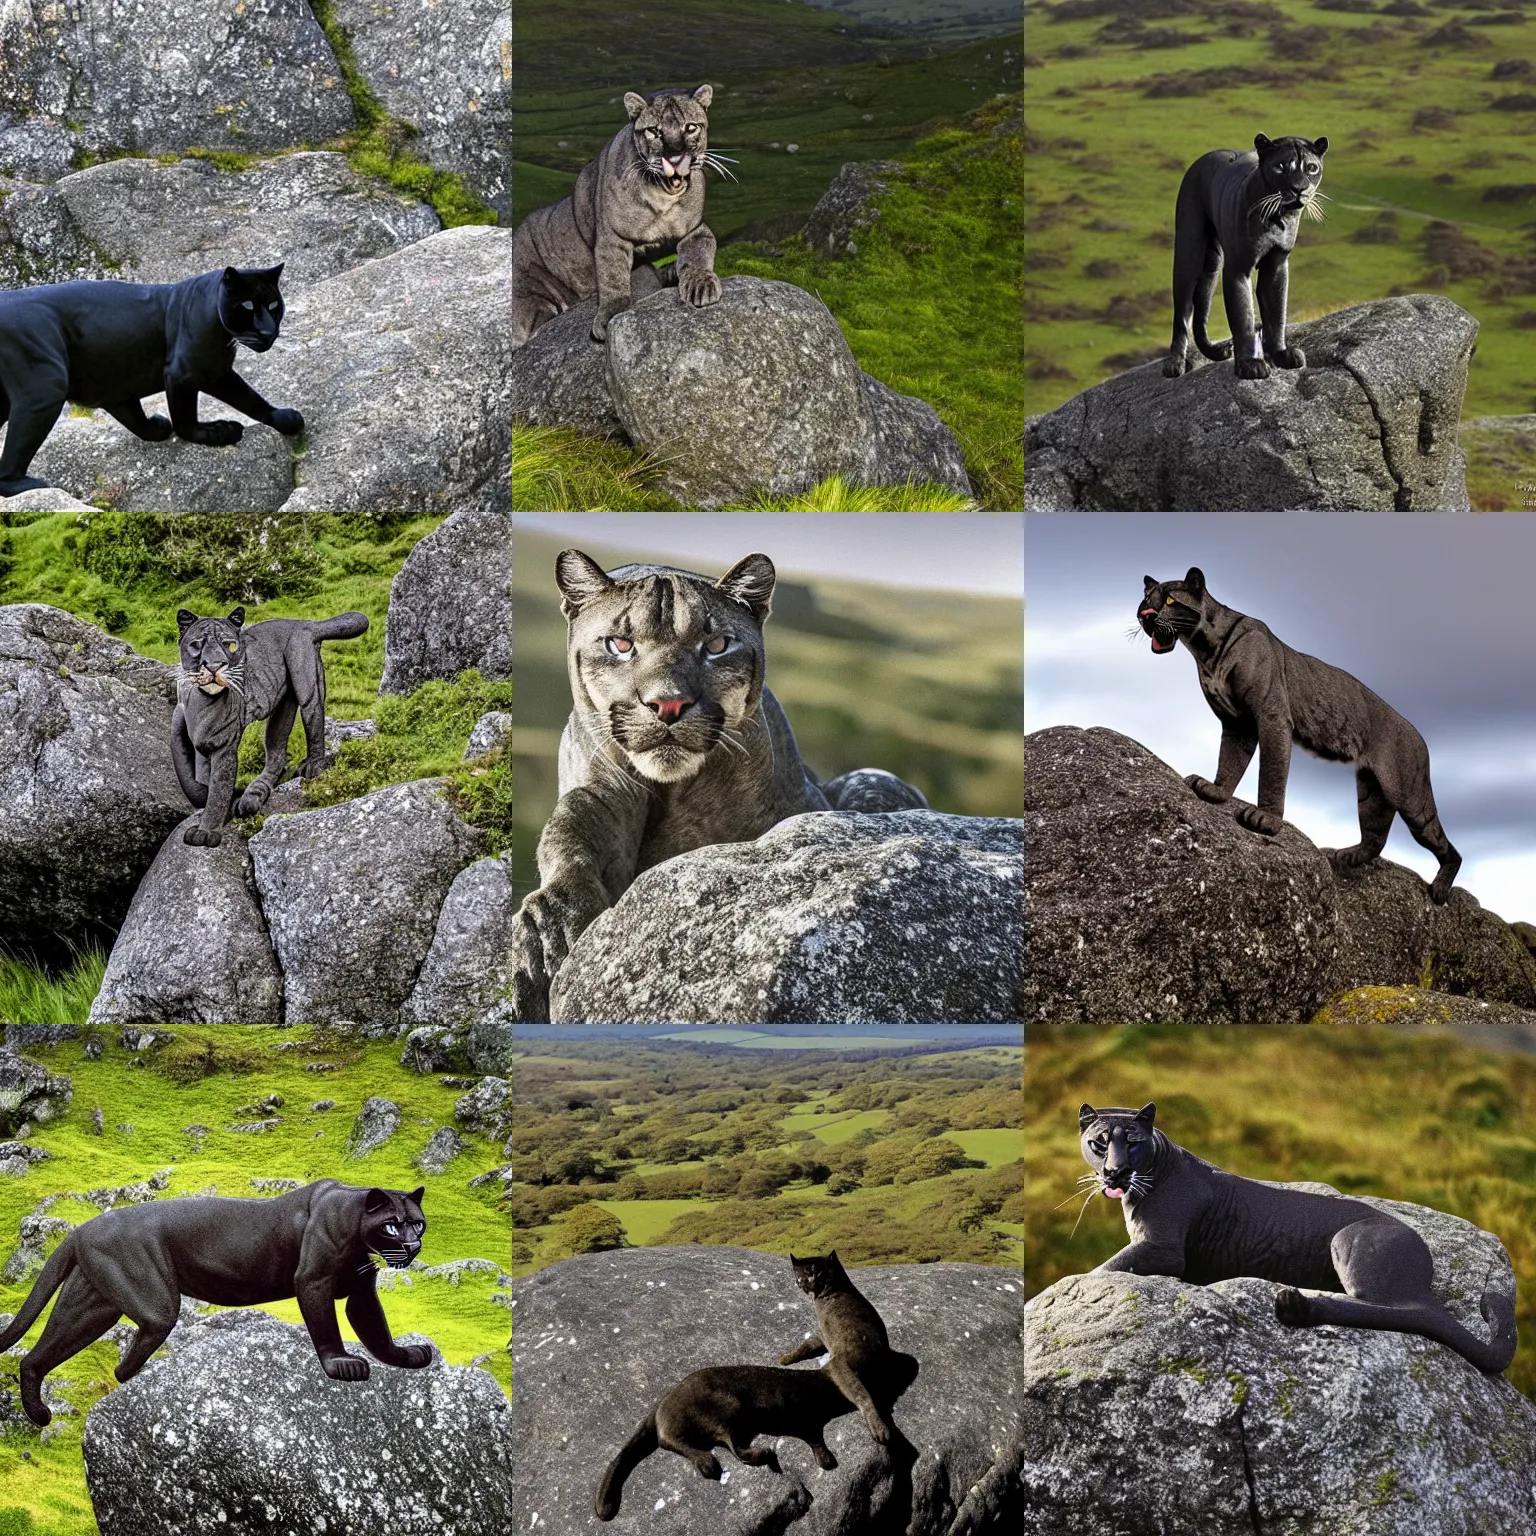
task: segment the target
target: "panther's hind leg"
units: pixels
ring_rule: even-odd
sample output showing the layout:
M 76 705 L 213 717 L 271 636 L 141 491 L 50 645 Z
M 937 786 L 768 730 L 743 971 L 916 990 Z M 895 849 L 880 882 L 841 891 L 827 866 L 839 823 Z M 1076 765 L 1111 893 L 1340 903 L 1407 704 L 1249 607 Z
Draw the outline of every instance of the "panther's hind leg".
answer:
M 745 1465 L 754 1466 L 765 1466 L 777 1474 L 782 1471 L 776 1454 L 772 1446 L 754 1449 L 749 1438 L 745 1443 L 739 1443 L 734 1431 L 729 1431 L 724 1443 L 734 1456 Z
M 133 399 L 103 406 L 106 412 L 137 437 L 145 441 L 166 441 L 172 436 L 173 430 L 170 420 L 162 415 L 147 416 L 139 399 Z
M 1204 262 L 1195 286 L 1193 316 L 1193 326 L 1195 343 L 1200 353 L 1211 360 L 1222 361 L 1232 357 L 1232 343 L 1230 339 L 1213 343 L 1208 336 L 1209 317 L 1213 299 L 1218 283 L 1222 257 L 1220 249 L 1213 242 L 1207 244 Z
M 690 1461 L 700 1476 L 712 1480 L 720 1480 L 722 1470 L 719 1462 L 709 1449 L 686 1442 L 674 1434 L 658 1432 L 658 1443 L 661 1447 L 670 1450 Z
M 127 1314 L 136 1325 L 138 1332 L 126 1354 L 115 1368 L 114 1373 L 118 1382 L 126 1382 L 139 1372 L 176 1326 L 180 1310 L 180 1294 L 175 1289 L 149 1297 L 136 1299 L 134 1310 Z
M 928 803 L 920 791 L 894 775 L 879 769 L 854 769 L 819 786 L 834 810 L 867 813 L 929 809 Z
M 1450 843 L 1439 820 L 1431 783 L 1428 750 L 1416 731 L 1401 741 L 1391 763 L 1378 770 L 1383 792 L 1400 815 L 1414 840 L 1437 857 L 1439 868 L 1430 888 L 1431 899 L 1438 906 L 1447 901 L 1461 864 L 1461 856 Z
M 79 1268 L 69 1276 L 57 1295 L 41 1338 L 21 1362 L 19 1377 L 22 1406 L 33 1423 L 46 1427 L 52 1416 L 41 1396 L 42 1382 L 47 1373 L 98 1340 L 123 1315 L 116 1303 L 101 1295 Z
M 66 403 L 65 395 L 60 390 L 56 399 L 51 397 L 42 405 L 31 399 L 24 402 L 13 402 L 6 428 L 4 447 L 0 454 L 0 496 L 10 496 L 47 486 L 50 482 L 27 473 L 33 458 L 51 431 Z
M 1356 767 L 1357 796 L 1360 840 L 1355 846 L 1331 852 L 1329 861 L 1335 869 L 1360 867 L 1377 859 L 1385 847 L 1396 812 L 1373 771 L 1364 765 Z
M 265 723 L 264 732 L 265 757 L 262 773 L 248 785 L 235 808 L 235 816 L 246 817 L 258 815 L 269 800 L 272 791 L 282 780 L 287 767 L 287 748 L 297 710 L 297 702 L 291 694 L 285 694 L 280 699 Z

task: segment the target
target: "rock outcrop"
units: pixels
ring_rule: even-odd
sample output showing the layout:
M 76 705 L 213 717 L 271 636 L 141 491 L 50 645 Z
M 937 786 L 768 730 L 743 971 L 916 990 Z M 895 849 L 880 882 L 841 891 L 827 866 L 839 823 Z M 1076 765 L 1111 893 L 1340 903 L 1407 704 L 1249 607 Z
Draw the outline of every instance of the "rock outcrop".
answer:
M 472 729 L 466 745 L 464 756 L 465 760 L 486 756 L 500 747 L 510 744 L 512 733 L 512 715 L 505 711 L 491 711 L 479 718 Z
M 963 496 L 972 494 L 958 443 L 928 404 L 890 391 L 862 374 L 835 320 L 819 299 L 794 285 L 744 276 L 726 279 L 720 303 L 702 309 L 688 306 L 672 286 L 638 296 L 632 308 L 614 317 L 604 347 L 586 338 L 597 302 L 591 297 L 544 325 L 512 359 L 516 419 L 623 438 L 661 459 L 660 485 L 686 505 L 707 508 L 766 490 L 775 495 L 795 494 L 834 474 L 861 486 L 935 482 Z
M 493 1376 L 478 1369 L 434 1364 L 416 1371 L 375 1364 L 364 1382 L 333 1382 L 323 1375 L 305 1328 L 281 1323 L 261 1310 L 234 1310 L 179 1328 L 170 1360 L 151 1362 L 139 1375 L 98 1402 L 87 1417 L 82 1447 L 88 1486 L 102 1536 L 223 1536 L 238 1531 L 287 1528 L 336 1536 L 375 1536 L 381 1530 L 416 1536 L 450 1530 L 457 1536 L 503 1536 L 512 1528 L 510 1406 Z M 399 1342 L 430 1343 L 422 1334 L 407 1334 Z
M 415 546 L 391 584 L 380 694 L 409 693 L 431 679 L 454 681 L 462 671 L 475 667 L 487 679 L 511 678 L 511 521 L 509 512 L 491 509 L 456 513 Z
M 432 5 L 404 7 L 373 0 L 332 0 L 331 13 L 348 36 L 358 68 L 390 115 L 417 130 L 410 147 L 437 168 L 457 172 L 482 199 L 497 210 L 503 225 L 511 222 L 509 163 L 512 56 L 511 9 L 500 0 L 442 0 Z
M 893 1347 L 918 1359 L 918 1378 L 895 1404 L 893 1418 L 917 1455 L 876 1447 L 856 1412 L 831 1421 L 825 1439 L 840 1465 L 819 1471 L 802 1441 L 777 1440 L 781 1473 L 724 1459 L 728 1480 L 708 1481 L 672 1452 L 656 1451 L 629 1476 L 614 1534 L 765 1536 L 771 1532 L 847 1536 L 890 1530 L 917 1536 L 949 1536 L 968 1490 L 989 1478 L 1020 1424 L 1022 1285 L 1018 1271 L 977 1265 L 939 1263 L 852 1269 L 852 1278 L 885 1320 Z M 519 1453 L 513 1472 L 513 1528 L 563 1536 L 591 1530 L 593 1493 L 605 1467 L 650 1406 L 681 1377 L 698 1368 L 742 1362 L 770 1365 L 816 1327 L 811 1303 L 793 1284 L 788 1259 L 746 1249 L 696 1246 L 624 1250 L 573 1258 L 514 1282 L 514 1416 Z
M 857 253 L 856 237 L 880 216 L 879 195 L 889 189 L 891 178 L 902 170 L 901 162 L 892 161 L 846 162 L 811 212 L 801 232 L 805 243 L 811 248 L 833 256 Z
M 208 0 L 192 8 L 168 0 L 140 0 L 128 14 L 110 0 L 77 0 L 68 6 L 12 5 L 0 12 L 0 170 L 36 176 L 68 165 L 77 151 L 161 153 L 197 148 L 253 153 L 324 141 L 354 127 L 354 113 L 337 60 L 306 0 Z
M 249 843 L 256 887 L 284 979 L 284 1019 L 290 1024 L 352 1021 L 371 1034 L 394 1034 L 400 1026 L 400 1012 L 432 944 L 438 911 L 457 874 L 475 856 L 480 835 L 462 821 L 441 795 L 442 781 L 420 780 L 391 786 L 337 805 L 268 820 Z
M 283 980 L 255 891 L 251 861 L 244 836 L 228 830 L 218 848 L 185 845 L 180 825 L 171 832 L 137 890 L 113 949 L 88 1021 L 94 1024 L 281 1024 Z
M 439 911 L 433 940 L 412 992 L 401 1009 L 402 1020 L 418 1026 L 466 1026 L 481 1021 L 492 1034 L 497 1033 L 496 1015 L 508 1026 L 512 1017 L 508 1000 L 513 975 L 512 937 L 518 902 L 514 899 L 509 859 L 486 858 L 466 867 L 457 875 Z
M 1516 933 L 1462 888 L 1454 888 L 1445 907 L 1434 907 L 1419 876 L 1387 861 L 1335 875 L 1325 854 L 1288 823 L 1276 839 L 1261 838 L 1236 824 L 1232 806 L 1213 806 L 1193 795 L 1177 772 L 1131 739 L 1112 731 L 1061 726 L 1033 733 L 1026 740 L 1027 961 L 1025 1017 L 1044 1021 L 1275 1022 L 1309 1018 L 1335 993 L 1365 986 L 1414 986 L 1427 977 L 1442 991 L 1524 1008 L 1536 1007 L 1536 968 Z
M 904 811 L 883 814 L 811 813 L 786 819 L 754 842 L 714 845 L 675 857 L 645 872 L 581 935 L 550 990 L 553 1022 L 726 1022 L 925 1023 L 1020 1019 L 1024 986 L 1022 830 L 1019 821 Z
M 402 1122 L 402 1111 L 397 1103 L 381 1097 L 370 1097 L 364 1103 L 355 1119 L 348 1138 L 348 1153 L 354 1159 L 364 1158 L 394 1137 Z
M 1240 380 L 1229 363 L 1205 363 L 1178 379 L 1165 379 L 1156 360 L 1089 389 L 1026 425 L 1026 510 L 1055 510 L 1467 510 L 1466 461 L 1458 442 L 1458 424 L 1478 322 L 1443 296 L 1421 294 L 1370 301 L 1291 328 L 1290 339 L 1306 351 L 1306 368 L 1274 371 L 1265 380 Z
M 101 941 L 122 921 L 135 889 L 165 838 L 189 811 L 170 764 L 170 721 L 175 698 L 174 670 L 63 611 L 37 603 L 0 607 L 0 933 L 8 946 L 49 959 L 66 959 L 70 947 Z
M 1167 1277 L 1095 1272 L 1062 1280 L 1032 1299 L 1025 1310 L 1024 1531 L 1030 1536 L 1152 1536 L 1172 1530 L 1208 1536 L 1251 1536 L 1254 1531 L 1346 1531 L 1364 1536 L 1418 1536 L 1424 1532 L 1524 1531 L 1536 1521 L 1536 1408 L 1502 1376 L 1485 1376 L 1448 1347 L 1414 1335 L 1331 1326 L 1290 1329 L 1274 1319 L 1275 1284 L 1242 1278 L 1198 1288 Z M 1476 1304 L 1483 1290 L 1515 1293 L 1510 1261 L 1498 1239 L 1453 1216 L 1411 1205 L 1357 1196 L 1419 1229 L 1433 1252 L 1435 1294 L 1479 1338 L 1489 1336 Z M 1316 1184 L 1292 1187 L 1338 1193 Z
M 237 173 L 222 172 L 205 159 L 187 158 L 168 165 L 140 158 L 116 159 L 66 176 L 51 185 L 20 187 L 0 203 L 0 285 L 7 288 L 88 278 L 160 283 L 223 267 L 264 267 L 284 262 L 283 284 L 289 293 L 437 233 L 441 223 L 430 207 L 369 183 L 337 152 L 300 152 L 257 163 Z
M 7 1048 L 0 1048 L 0 1137 L 19 1132 L 23 1126 L 45 1124 L 62 1117 L 73 1098 L 72 1082 L 68 1074 L 53 1074 L 38 1063 Z

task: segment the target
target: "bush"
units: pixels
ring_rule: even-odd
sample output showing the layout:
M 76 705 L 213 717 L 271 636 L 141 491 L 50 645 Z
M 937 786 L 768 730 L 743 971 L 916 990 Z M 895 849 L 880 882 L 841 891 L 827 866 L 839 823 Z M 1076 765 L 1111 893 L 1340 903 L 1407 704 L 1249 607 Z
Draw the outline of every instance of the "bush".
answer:
M 572 1256 L 615 1249 L 625 1246 L 625 1235 L 623 1226 L 619 1219 L 596 1204 L 586 1203 L 571 1212 L 562 1224 L 562 1245 Z

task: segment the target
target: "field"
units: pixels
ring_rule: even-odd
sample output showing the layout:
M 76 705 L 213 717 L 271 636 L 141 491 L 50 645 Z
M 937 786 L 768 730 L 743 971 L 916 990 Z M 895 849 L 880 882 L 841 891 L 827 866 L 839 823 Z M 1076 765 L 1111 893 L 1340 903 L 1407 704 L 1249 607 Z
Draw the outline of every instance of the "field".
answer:
M 500 1164 L 499 1148 L 482 1137 L 441 1176 L 420 1175 L 411 1165 L 436 1125 L 452 1124 L 453 1102 L 463 1093 L 398 1066 L 398 1044 L 354 1042 L 244 1028 L 201 1031 L 178 1028 L 176 1044 L 146 1055 L 143 1070 L 109 1032 L 101 1060 L 87 1060 L 82 1042 L 29 1053 L 73 1079 L 74 1100 L 65 1118 L 39 1130 L 31 1141 L 52 1155 L 20 1177 L 0 1180 L 0 1229 L 9 1255 L 21 1220 L 47 1195 L 124 1185 L 170 1170 L 169 1196 L 205 1192 L 249 1197 L 254 1154 L 262 1177 L 325 1178 L 404 1189 L 427 1185 L 423 1205 L 430 1224 L 421 1258 L 430 1266 L 472 1256 L 508 1264 L 507 1218 L 497 1210 L 498 1182 L 470 1191 L 467 1180 Z M 48 1439 L 5 1416 L 0 1441 L 0 1532 L 37 1536 L 87 1536 L 97 1530 L 86 1491 L 80 1445 L 84 1414 L 115 1385 L 116 1346 L 102 1341 L 65 1364 L 47 1379 L 74 1411 L 57 1414 Z M 496 1277 L 469 1273 L 455 1286 L 446 1279 L 414 1277 L 380 1286 L 394 1334 L 420 1331 L 432 1338 L 450 1364 L 467 1365 L 480 1356 L 510 1396 L 509 1310 L 493 1302 Z M 359 1163 L 348 1159 L 343 1145 L 362 1100 L 375 1094 L 395 1100 L 406 1114 L 397 1137 Z M 283 1125 L 259 1138 L 225 1131 L 251 1102 L 275 1091 L 284 1097 Z M 15 1404 L 16 1355 L 0 1357 L 0 1407 Z M 188 1060 L 215 1040 L 214 1074 L 185 1082 Z M 0 1284 L 0 1312 L 14 1314 L 30 1290 L 30 1281 Z M 98 1206 L 65 1199 L 50 1212 L 76 1222 L 99 1214 Z M 296 1301 L 265 1308 L 286 1322 L 300 1322 Z M 303 1070 L 311 1058 L 333 1062 L 338 1070 L 317 1077 Z M 337 1100 L 334 1110 L 316 1114 L 306 1107 L 321 1096 Z M 188 1125 L 212 1127 L 205 1139 L 187 1135 Z M 104 1132 L 92 1134 L 91 1116 L 100 1107 Z M 344 1339 L 354 1340 L 343 1313 L 338 1315 Z M 44 1324 L 37 1324 L 23 1343 L 34 1345 Z
M 928 400 L 960 438 L 983 506 L 1018 505 L 1019 338 L 1017 324 L 1021 155 L 1019 133 L 993 130 L 1018 112 L 1021 53 L 1002 6 L 991 36 L 956 43 L 953 32 L 880 35 L 856 29 L 840 12 L 759 0 L 679 0 L 667 29 L 589 0 L 538 0 L 517 9 L 518 86 L 514 103 L 514 220 L 567 194 L 577 172 L 622 125 L 622 92 L 711 82 L 711 148 L 734 158 L 734 180 L 710 181 L 708 222 L 722 242 L 716 270 L 791 281 L 818 292 L 838 320 L 860 366 L 892 387 Z M 675 505 L 652 487 L 641 455 L 566 433 L 517 428 L 514 432 L 514 506 L 521 510 L 669 509 Z M 882 202 L 881 220 L 847 257 L 810 254 L 794 235 L 846 161 L 901 160 L 910 171 Z M 955 510 L 954 497 L 920 487 L 906 494 L 882 493 L 876 509 Z M 817 504 L 835 510 L 852 501 L 842 487 L 822 487 Z
M 1329 138 L 1322 189 L 1331 199 L 1324 224 L 1306 223 L 1291 261 L 1290 308 L 1295 321 L 1389 294 L 1440 291 L 1473 313 L 1481 324 L 1463 418 L 1536 412 L 1536 89 L 1532 82 L 1532 21 L 1520 0 L 1465 6 L 1445 0 L 1390 16 L 1367 0 L 1323 7 L 1303 0 L 1067 0 L 1027 10 L 1025 42 L 1029 90 L 1026 255 L 1027 410 L 1048 411 L 1082 389 L 1167 349 L 1169 337 L 1172 224 L 1176 191 L 1186 165 L 1210 148 L 1251 148 L 1255 133 Z M 1492 476 L 1475 459 L 1470 469 L 1478 506 L 1520 506 L 1510 471 Z M 1218 296 L 1211 333 L 1227 334 Z
M 790 717 L 803 757 L 823 779 L 858 766 L 878 766 L 918 784 L 936 810 L 976 815 L 1022 815 L 1022 610 L 1018 601 L 950 592 L 925 592 L 863 583 L 779 581 L 767 630 L 768 682 Z M 516 787 L 513 836 L 514 882 L 523 892 L 536 886 L 532 850 L 557 797 L 556 758 L 559 736 L 571 705 L 565 658 L 565 626 L 551 572 L 563 540 L 514 526 L 514 683 L 517 701 L 513 754 Z M 646 555 L 592 546 L 587 551 L 609 568 Z
M 1536 1058 L 1477 1048 L 1447 1034 L 1315 1025 L 1229 1028 L 1030 1029 L 1026 1049 L 1028 1292 L 1035 1294 L 1065 1275 L 1087 1271 L 1126 1244 L 1122 1212 L 1105 1199 L 1092 1198 L 1073 1237 L 1080 1202 L 1071 1197 L 1076 1178 L 1087 1170 L 1078 1147 L 1078 1106 L 1157 1104 L 1157 1125 L 1177 1142 L 1226 1170 L 1256 1179 L 1325 1182 L 1341 1191 L 1423 1203 L 1468 1219 L 1502 1238 L 1517 1275 L 1520 1346 L 1508 1378 L 1530 1397 L 1536 1388 Z
M 342 743 L 335 766 L 304 786 L 304 804 L 318 806 L 412 778 L 447 775 L 462 814 L 487 831 L 492 852 L 511 831 L 511 758 L 462 759 L 473 722 L 490 709 L 510 709 L 511 687 L 467 672 L 454 683 L 431 682 L 407 698 L 379 698 L 390 582 L 414 545 L 437 524 L 432 517 L 381 525 L 371 519 L 316 516 L 288 518 L 63 512 L 0 524 L 0 604 L 41 602 L 67 610 L 161 661 L 176 661 L 178 608 L 206 615 L 244 604 L 247 624 L 278 617 L 322 618 L 353 609 L 368 613 L 371 628 L 359 640 L 326 644 L 327 711 L 334 719 L 374 718 L 380 733 L 371 740 Z M 0 1022 L 82 1022 L 99 980 L 99 961 L 85 960 L 74 985 L 42 991 L 14 968 L 0 965 Z M 240 750 L 242 782 L 260 772 L 263 726 L 250 726 Z M 303 725 L 296 723 L 289 747 L 289 763 L 296 765 L 304 748 Z
M 1023 1231 L 1019 1049 L 1004 1047 L 882 1054 L 810 1048 L 763 1059 L 721 1045 L 548 1043 L 514 1057 L 514 1274 L 526 1274 L 576 1253 L 622 1244 L 733 1243 L 779 1253 L 836 1251 L 849 1264 L 942 1260 L 1019 1264 Z

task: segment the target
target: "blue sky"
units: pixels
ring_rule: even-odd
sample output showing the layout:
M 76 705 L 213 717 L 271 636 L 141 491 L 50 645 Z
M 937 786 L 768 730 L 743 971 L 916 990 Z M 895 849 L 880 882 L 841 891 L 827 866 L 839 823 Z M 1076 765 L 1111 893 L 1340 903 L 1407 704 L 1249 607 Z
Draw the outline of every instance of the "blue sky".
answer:
M 1165 581 L 1199 565 L 1215 598 L 1263 621 L 1285 642 L 1351 672 L 1415 724 L 1427 741 L 1441 822 L 1465 860 L 1458 881 L 1505 919 L 1536 920 L 1536 516 L 1526 514 L 1291 514 L 1084 514 L 1030 517 L 1026 533 L 1026 730 L 1061 724 L 1108 726 L 1140 741 L 1181 772 L 1214 777 L 1221 728 L 1199 691 L 1194 660 L 1184 648 L 1156 657 L 1139 631 L 1131 638 L 1144 573 Z M 1352 768 L 1320 761 L 1294 750 L 1286 817 L 1320 846 L 1346 846 L 1358 840 Z M 1385 856 L 1431 877 L 1436 862 L 1413 842 L 1397 820 Z M 1250 800 L 1257 791 L 1257 756 L 1239 792 Z

